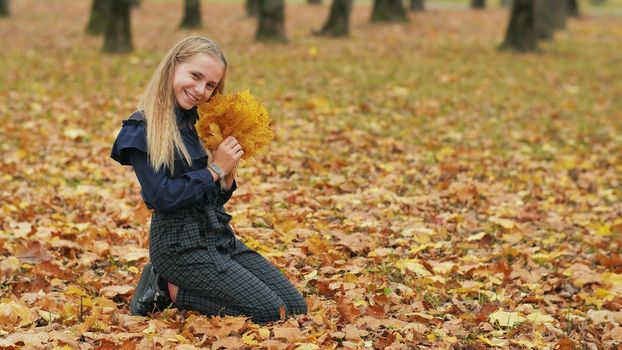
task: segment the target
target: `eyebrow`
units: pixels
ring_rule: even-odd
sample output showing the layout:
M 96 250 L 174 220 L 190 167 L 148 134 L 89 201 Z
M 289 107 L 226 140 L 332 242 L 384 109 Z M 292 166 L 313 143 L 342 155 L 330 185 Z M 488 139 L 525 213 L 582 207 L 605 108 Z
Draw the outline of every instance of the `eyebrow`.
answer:
M 204 78 L 204 76 L 201 72 L 194 70 L 196 71 L 192 71 L 193 74 L 196 74 L 200 76 L 200 78 Z M 215 85 L 219 84 L 218 83 L 214 81 L 209 81 L 211 82 L 207 82 Z

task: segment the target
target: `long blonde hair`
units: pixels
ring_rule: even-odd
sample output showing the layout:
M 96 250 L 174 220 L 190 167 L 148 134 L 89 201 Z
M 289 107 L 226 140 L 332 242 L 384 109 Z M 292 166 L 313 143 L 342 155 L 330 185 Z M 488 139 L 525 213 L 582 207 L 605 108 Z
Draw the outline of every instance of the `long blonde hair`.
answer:
M 185 62 L 195 55 L 203 53 L 221 61 L 224 67 L 223 75 L 211 96 L 224 92 L 225 77 L 227 68 L 227 61 L 220 47 L 211 39 L 201 36 L 191 36 L 177 43 L 166 55 L 154 73 L 140 101 L 138 106 L 146 120 L 148 154 L 151 166 L 157 171 L 164 167 L 169 169 L 171 175 L 174 170 L 175 148 L 181 153 L 188 164 L 192 164 L 192 160 L 183 142 L 178 128 L 174 111 L 176 102 L 173 87 L 173 81 L 176 65 Z

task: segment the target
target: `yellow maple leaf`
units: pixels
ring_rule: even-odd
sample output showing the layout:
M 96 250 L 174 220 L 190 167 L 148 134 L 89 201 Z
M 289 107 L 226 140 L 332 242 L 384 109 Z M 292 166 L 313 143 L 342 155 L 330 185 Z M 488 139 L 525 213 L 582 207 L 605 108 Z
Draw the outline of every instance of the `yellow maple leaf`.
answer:
M 215 150 L 222 141 L 229 136 L 234 136 L 242 147 L 244 154 L 242 158 L 248 159 L 264 152 L 275 135 L 270 126 L 270 119 L 266 108 L 253 97 L 248 90 L 230 95 L 217 95 L 211 98 L 209 102 L 202 105 L 198 109 L 199 119 L 196 125 L 197 131 L 205 147 L 209 150 Z

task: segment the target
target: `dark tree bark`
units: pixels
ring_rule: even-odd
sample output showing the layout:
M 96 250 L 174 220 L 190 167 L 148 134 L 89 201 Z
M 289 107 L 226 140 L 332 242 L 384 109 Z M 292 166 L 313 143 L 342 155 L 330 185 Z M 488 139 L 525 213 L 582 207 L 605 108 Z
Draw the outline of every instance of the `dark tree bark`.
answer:
M 500 5 L 503 7 L 507 7 L 511 5 L 512 0 L 500 0 Z
M 410 10 L 414 12 L 418 12 L 426 10 L 425 9 L 424 4 L 424 0 L 410 0 Z
M 266 41 L 285 42 L 286 40 L 284 20 L 284 0 L 259 0 L 259 22 L 258 29 L 256 33 L 256 40 L 261 41 Z
M 352 0 L 333 0 L 331 7 L 329 18 L 327 20 L 319 34 L 322 35 L 335 37 L 348 36 L 349 34 L 349 21 L 352 5 Z
M 549 3 L 556 0 L 535 0 L 533 9 L 534 15 L 534 27 L 536 34 L 537 39 L 545 40 L 548 41 L 553 39 L 554 28 L 553 15 L 550 10 Z
M 537 35 L 535 29 L 535 11 L 534 3 L 542 1 L 540 0 L 513 0 L 513 3 L 510 20 L 506 33 L 505 42 L 501 45 L 501 49 L 507 49 L 520 52 L 534 51 L 538 51 L 537 40 Z
M 568 0 L 568 5 L 567 3 L 568 9 L 568 16 L 577 17 L 579 16 L 579 4 L 577 0 Z
M 259 0 L 246 0 L 245 4 L 246 12 L 247 16 L 252 17 L 257 16 L 259 13 Z
M 404 7 L 401 0 L 374 0 L 372 13 L 371 20 L 373 22 L 408 22 L 408 18 Z
M 568 0 L 549 0 L 546 2 L 549 8 L 548 11 L 550 12 L 553 23 L 553 28 L 561 30 L 565 29 L 566 20 L 568 8 Z
M 322 0 L 307 0 L 308 5 L 309 4 L 313 4 L 315 5 L 319 4 L 322 4 Z
M 483 9 L 486 7 L 486 3 L 485 0 L 471 0 L 471 8 L 474 9 Z
M 86 29 L 87 33 L 95 35 L 100 35 L 105 31 L 108 20 L 110 13 L 110 0 L 93 0 L 89 21 Z
M 200 0 L 184 0 L 184 15 L 182 20 L 179 26 L 181 28 L 200 28 L 202 25 L 200 5 Z
M 131 36 L 130 15 L 131 0 L 109 0 L 111 4 L 110 15 L 107 26 L 104 43 L 103 51 L 111 53 L 126 53 L 132 51 L 133 48 Z
M 9 8 L 9 0 L 0 0 L 0 17 L 7 17 L 10 15 Z

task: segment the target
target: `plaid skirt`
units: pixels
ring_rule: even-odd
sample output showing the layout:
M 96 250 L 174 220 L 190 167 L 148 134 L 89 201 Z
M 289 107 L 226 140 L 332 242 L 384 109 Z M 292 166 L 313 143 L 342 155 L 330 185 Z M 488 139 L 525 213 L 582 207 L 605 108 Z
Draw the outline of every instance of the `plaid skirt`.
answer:
M 152 263 L 159 275 L 167 281 L 179 287 L 176 300 L 176 308 L 195 310 L 207 315 L 222 315 L 249 316 L 254 322 L 263 323 L 278 320 L 284 311 L 286 315 L 302 314 L 307 312 L 306 302 L 302 296 L 280 271 L 262 256 L 249 248 L 236 238 L 230 224 L 231 216 L 225 212 L 223 207 L 208 202 L 167 213 L 154 212 L 151 219 L 150 242 L 149 250 Z

